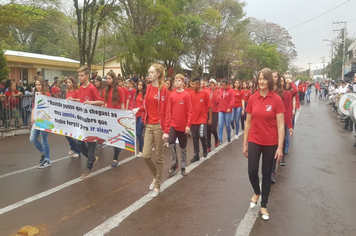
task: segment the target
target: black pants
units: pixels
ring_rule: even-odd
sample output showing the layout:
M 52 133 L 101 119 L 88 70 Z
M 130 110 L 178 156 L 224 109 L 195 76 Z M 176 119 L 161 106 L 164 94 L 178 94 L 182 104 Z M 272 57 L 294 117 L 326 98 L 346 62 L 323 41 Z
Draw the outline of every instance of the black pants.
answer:
M 202 146 L 204 151 L 207 151 L 207 125 L 205 124 L 193 125 L 192 123 L 191 127 L 191 131 L 193 139 L 194 153 L 195 155 L 199 155 L 199 139 L 201 140 Z
M 259 184 L 259 178 L 258 174 L 259 170 L 259 163 L 262 152 L 262 196 L 261 207 L 266 208 L 270 191 L 271 183 L 271 177 L 272 169 L 274 158 L 278 145 L 270 146 L 265 146 L 259 145 L 255 143 L 249 142 L 248 145 L 248 172 L 250 181 L 256 195 L 259 195 L 261 192 Z
M 346 118 L 345 123 L 345 127 L 344 128 L 354 129 L 353 128 L 353 122 L 350 117 L 350 116 Z
M 211 126 L 207 125 L 207 147 L 210 148 L 211 146 L 211 134 L 215 135 L 214 136 L 215 142 L 219 141 L 218 140 L 217 126 L 218 122 L 218 114 L 217 112 L 213 112 L 212 115 L 212 124 Z M 209 119 L 209 112 L 208 114 L 208 121 Z
M 289 133 L 289 130 L 286 124 L 285 123 L 284 130 L 285 136 L 287 135 L 291 135 Z M 272 172 L 275 172 L 277 163 L 277 159 L 274 159 L 273 168 L 272 167 Z M 285 155 L 284 157 L 284 152 L 286 145 L 285 139 L 284 137 L 283 144 L 283 156 L 282 160 L 284 161 Z
M 95 160 L 96 143 L 94 142 L 85 142 L 77 140 L 76 140 L 78 148 L 79 148 L 82 154 L 86 157 L 87 157 L 87 168 L 91 169 L 93 167 Z
M 118 157 L 122 149 L 117 147 L 114 147 L 114 158 L 113 159 L 117 161 L 118 159 Z
M 180 147 L 182 148 L 186 148 L 187 144 L 187 134 L 184 134 L 186 133 L 182 131 L 178 131 L 173 128 L 175 127 L 171 127 L 170 129 L 168 142 L 170 143 L 168 144 L 175 144 L 176 138 L 178 138 Z

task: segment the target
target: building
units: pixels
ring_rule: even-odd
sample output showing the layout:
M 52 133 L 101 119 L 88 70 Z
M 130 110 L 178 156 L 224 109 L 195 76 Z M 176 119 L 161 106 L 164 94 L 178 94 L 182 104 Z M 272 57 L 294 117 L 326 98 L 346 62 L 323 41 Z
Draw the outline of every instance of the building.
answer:
M 104 71 L 103 68 L 103 64 L 102 62 L 97 65 L 97 71 L 98 75 L 103 76 L 107 74 L 110 70 L 114 71 L 114 72 L 118 77 L 119 73 L 121 75 L 123 75 L 121 68 L 120 62 L 119 62 L 117 57 L 113 57 L 111 58 L 106 60 L 104 64 Z
M 15 79 L 16 83 L 21 83 L 25 85 L 33 82 L 36 75 L 37 75 L 37 71 L 41 71 L 42 75 L 44 79 L 48 79 L 49 83 L 53 82 L 55 76 L 56 77 L 60 78 L 63 76 L 77 76 L 77 71 L 80 66 L 80 62 L 78 61 L 62 57 L 52 56 L 47 55 L 24 52 L 7 50 L 3 53 L 7 60 L 7 65 L 9 69 L 9 79 Z
M 346 55 L 344 73 L 344 77 L 346 81 L 350 81 L 353 80 L 353 79 L 356 74 L 356 39 L 349 47 Z

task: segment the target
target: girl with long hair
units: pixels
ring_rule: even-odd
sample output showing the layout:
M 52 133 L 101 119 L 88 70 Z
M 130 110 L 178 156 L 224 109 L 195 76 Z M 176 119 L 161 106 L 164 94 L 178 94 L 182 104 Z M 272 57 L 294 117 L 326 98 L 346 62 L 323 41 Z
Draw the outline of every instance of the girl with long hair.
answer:
M 162 180 L 163 162 L 163 141 L 169 137 L 169 121 L 168 116 L 166 116 L 168 92 L 167 88 L 164 86 L 165 70 L 161 64 L 156 63 L 151 65 L 148 71 L 151 84 L 147 88 L 147 92 L 142 107 L 133 109 L 133 114 L 135 114 L 139 111 L 144 112 L 142 116 L 143 121 L 146 126 L 144 141 L 145 144 L 143 148 L 143 158 L 152 173 L 154 177 L 149 189 L 152 190 L 151 196 L 155 197 L 159 195 Z M 155 144 L 156 157 L 152 157 L 153 147 Z
M 98 75 L 97 75 L 94 80 L 94 85 L 97 89 L 101 97 L 103 97 L 103 88 L 104 90 L 103 84 L 102 77 Z
M 143 146 L 144 142 L 143 137 L 143 133 L 144 125 L 142 119 L 143 112 L 138 112 L 136 115 L 136 135 L 138 139 L 139 143 L 139 152 L 137 156 L 138 157 L 142 157 Z M 139 107 L 143 106 L 143 102 L 145 98 L 146 92 L 146 84 L 145 80 L 141 80 L 143 79 L 139 80 L 137 85 L 137 89 L 134 100 L 135 102 L 135 108 L 139 108 Z
M 123 94 L 121 89 L 118 84 L 118 80 L 115 73 L 113 71 L 109 71 L 106 76 L 106 87 L 104 91 L 103 92 L 104 106 L 110 108 L 120 109 L 124 110 L 124 103 Z M 121 151 L 121 148 L 115 147 L 114 148 L 114 154 L 113 161 L 111 165 L 111 167 L 116 167 L 118 164 L 118 157 Z
M 51 165 L 50 156 L 50 150 L 48 140 L 48 132 L 42 131 L 36 129 L 36 122 L 34 119 L 34 113 L 35 109 L 33 109 L 32 112 L 31 119 L 32 127 L 30 135 L 30 142 L 33 143 L 36 148 L 40 151 L 41 155 L 40 162 L 38 166 L 39 169 L 45 168 Z M 40 76 L 35 79 L 35 88 L 36 94 L 40 94 L 45 95 L 51 97 L 51 95 L 48 91 L 48 88 L 44 80 L 41 76 Z M 38 136 L 42 137 L 41 138 L 41 144 L 38 140 Z
M 67 89 L 66 92 L 66 99 L 69 101 L 75 101 L 79 102 L 80 101 L 78 85 L 76 80 L 73 76 L 69 76 L 66 80 Z M 70 146 L 70 150 L 68 154 L 69 155 L 73 155 L 73 157 L 79 157 L 81 154 L 80 150 L 76 143 L 76 142 L 72 137 L 66 136 L 65 136 L 68 141 Z
M 235 130 L 235 138 L 237 139 L 238 137 L 240 121 L 241 114 L 242 110 L 242 106 L 243 92 L 241 89 L 240 82 L 239 80 L 236 80 L 233 84 L 234 101 L 233 110 L 231 121 L 231 125 L 233 130 Z
M 242 84 L 242 103 L 241 122 L 242 130 L 244 130 L 244 124 L 246 120 L 246 108 L 248 104 L 249 99 L 251 95 L 251 86 L 252 88 L 253 94 L 255 90 L 254 88 L 254 84 L 251 80 L 249 83 L 250 85 L 249 87 L 247 83 L 245 80 Z M 250 86 L 250 90 L 249 88 Z

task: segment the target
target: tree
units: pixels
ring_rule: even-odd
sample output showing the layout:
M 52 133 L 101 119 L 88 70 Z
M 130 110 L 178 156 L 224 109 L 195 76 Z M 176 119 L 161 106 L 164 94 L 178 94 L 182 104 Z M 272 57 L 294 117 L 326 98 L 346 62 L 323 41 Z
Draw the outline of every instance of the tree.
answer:
M 282 54 L 281 60 L 282 62 L 280 70 L 284 72 L 287 70 L 290 63 L 297 58 L 297 54 L 294 43 L 292 42 L 292 38 L 287 30 L 281 26 L 275 23 L 267 22 L 264 20 L 259 20 L 255 18 L 249 18 L 250 22 L 247 26 L 247 31 L 250 36 L 252 41 L 253 41 L 259 45 L 262 45 L 263 43 L 275 45 L 278 52 Z
M 6 80 L 8 78 L 9 70 L 7 67 L 7 63 L 6 58 L 5 59 L 4 53 L 1 47 L 0 48 L 0 83 L 2 80 Z
M 262 43 L 262 45 L 253 44 L 247 47 L 244 57 L 246 61 L 246 65 L 253 71 L 258 71 L 264 68 L 269 68 L 272 70 L 278 70 L 278 69 L 282 62 L 281 61 L 281 55 L 277 50 L 277 46 L 275 45 L 271 45 L 266 43 Z
M 116 0 L 103 0 L 99 1 L 95 0 L 84 0 L 83 6 L 79 5 L 79 0 L 73 0 L 73 2 L 76 14 L 77 31 L 77 35 L 76 35 L 79 48 L 79 55 L 80 63 L 82 66 L 86 64 L 90 69 L 91 67 L 96 49 L 99 31 L 105 20 L 109 15 L 117 10 Z

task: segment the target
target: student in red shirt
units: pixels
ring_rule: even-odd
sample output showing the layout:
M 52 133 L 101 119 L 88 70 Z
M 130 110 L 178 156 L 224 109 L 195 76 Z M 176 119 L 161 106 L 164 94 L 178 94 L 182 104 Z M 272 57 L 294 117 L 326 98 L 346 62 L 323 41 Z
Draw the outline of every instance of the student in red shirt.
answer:
M 119 78 L 118 80 L 120 88 L 122 89 L 124 98 L 125 100 L 124 99 L 124 104 L 125 110 L 127 110 L 129 106 L 129 94 L 128 89 L 124 86 L 123 79 Z
M 39 162 L 38 168 L 40 169 L 45 168 L 49 166 L 51 166 L 50 153 L 50 149 L 48 141 L 48 132 L 39 130 L 36 129 L 36 121 L 34 120 L 34 116 L 35 108 L 34 110 L 33 108 L 31 117 L 32 127 L 30 135 L 30 142 L 33 143 L 36 148 L 40 151 L 41 155 L 40 164 Z M 48 92 L 48 88 L 44 80 L 41 76 L 37 76 L 35 80 L 35 88 L 36 94 L 45 94 L 50 97 L 52 95 Z M 41 138 L 41 142 L 38 141 L 38 136 L 42 137 Z M 34 108 L 34 103 L 33 106 Z
M 134 97 L 135 97 L 136 89 L 134 87 L 134 82 L 131 80 L 126 80 L 126 87 L 128 91 L 128 105 L 127 110 L 132 110 L 134 107 L 134 102 L 135 104 Z
M 120 109 L 124 110 L 123 95 L 121 88 L 118 85 L 118 81 L 116 75 L 113 71 L 109 71 L 106 76 L 107 83 L 106 84 L 106 88 L 103 90 L 104 106 L 108 108 Z M 114 147 L 114 154 L 113 161 L 111 165 L 111 167 L 116 167 L 118 164 L 118 157 L 122 149 L 118 147 Z
M 66 80 L 67 84 L 66 99 L 70 101 L 75 101 L 79 102 L 80 101 L 79 96 L 79 92 L 78 85 L 76 80 L 73 76 L 69 76 Z M 71 148 L 68 154 L 69 155 L 73 155 L 73 157 L 79 157 L 81 153 L 79 148 L 76 143 L 76 142 L 72 137 L 66 136 L 65 136 L 69 143 Z
M 199 139 L 201 140 L 203 149 L 203 157 L 207 157 L 207 138 L 206 140 L 207 132 L 207 119 L 208 125 L 212 125 L 212 118 L 208 120 L 207 118 L 207 112 L 209 112 L 209 118 L 212 117 L 212 109 L 210 98 L 208 93 L 201 88 L 200 83 L 200 79 L 201 78 L 197 77 L 192 80 L 192 88 L 193 90 L 190 95 L 191 99 L 193 112 L 193 116 L 191 128 L 191 132 L 193 139 L 194 152 L 194 156 L 191 160 L 191 162 L 195 162 L 200 160 L 199 153 Z
M 219 127 L 218 131 L 219 141 L 219 145 L 222 144 L 222 140 L 224 124 L 226 126 L 227 138 L 228 142 L 231 142 L 231 119 L 232 111 L 234 103 L 234 91 L 230 88 L 228 86 L 228 81 L 229 80 L 225 79 L 222 82 L 222 84 L 220 92 L 219 115 Z
M 253 81 L 249 81 L 248 88 L 251 94 L 251 95 L 255 93 L 256 89 L 256 85 Z
M 5 93 L 4 105 L 5 109 L 5 115 L 8 120 L 6 125 L 10 127 L 11 120 L 13 119 L 15 120 L 15 124 L 18 128 L 19 126 L 19 99 L 18 97 L 23 95 L 22 93 L 18 91 L 16 87 L 17 87 L 15 82 L 11 81 L 9 85 L 8 89 Z
M 151 84 L 147 86 L 147 91 L 143 105 L 139 108 L 133 109 L 133 114 L 135 114 L 139 111 L 144 113 L 142 117 L 143 121 L 146 126 L 144 141 L 145 144 L 143 148 L 143 157 L 147 165 L 152 173 L 154 178 L 149 188 L 153 190 L 150 196 L 155 197 L 159 195 L 162 180 L 163 160 L 163 141 L 169 137 L 169 129 L 165 122 L 169 122 L 169 118 L 166 116 L 168 92 L 166 87 L 164 86 L 165 70 L 161 64 L 155 63 L 149 69 L 149 77 Z M 156 158 L 152 158 L 153 147 L 155 144 Z
M 89 82 L 89 76 L 90 72 L 88 66 L 84 66 L 78 69 L 79 80 L 82 84 L 79 90 L 80 94 L 80 102 L 84 104 L 102 106 L 104 103 L 100 95 L 98 89 L 94 85 Z M 98 161 L 98 157 L 95 156 L 95 151 L 96 142 L 85 142 L 78 140 L 76 140 L 78 146 L 82 153 L 87 159 L 86 168 L 81 176 L 82 180 L 90 177 L 93 175 L 92 170 L 94 164 Z
M 137 155 L 137 157 L 142 157 L 143 154 L 142 154 L 144 142 L 143 137 L 143 130 L 145 126 L 142 120 L 142 118 L 143 112 L 137 112 L 136 115 L 136 135 L 138 139 L 139 145 L 139 152 Z M 143 79 L 142 79 L 138 81 L 136 94 L 135 95 L 135 108 L 139 108 L 143 106 L 143 102 L 146 94 L 146 81 Z
M 174 83 L 172 78 L 170 77 L 168 77 L 165 83 L 166 86 L 168 91 L 168 95 L 170 95 L 173 91 L 174 87 Z
M 239 131 L 240 120 L 242 109 L 243 91 L 240 86 L 240 81 L 236 80 L 233 85 L 234 101 L 233 110 L 231 120 L 231 126 L 233 130 L 235 130 L 235 137 L 237 140 Z M 242 82 L 245 83 L 246 85 L 246 82 Z
M 173 174 L 178 167 L 178 160 L 175 143 L 177 138 L 178 138 L 181 151 L 181 160 L 180 165 L 181 169 L 181 173 L 183 176 L 187 176 L 186 167 L 186 156 L 187 136 L 190 132 L 190 128 L 192 120 L 192 107 L 189 93 L 184 90 L 183 86 L 185 78 L 182 74 L 176 74 L 174 81 L 174 85 L 175 89 L 168 98 L 167 116 L 168 116 L 171 122 L 166 125 L 170 126 L 169 139 L 169 146 L 172 157 L 172 164 L 168 174 Z
M 94 80 L 94 85 L 98 91 L 101 97 L 103 96 L 103 90 L 104 88 L 102 78 L 101 76 L 97 75 Z
M 209 83 L 208 94 L 210 95 L 210 99 L 212 107 L 212 124 L 207 126 L 207 147 L 208 147 L 207 151 L 210 152 L 211 150 L 211 134 L 215 135 L 214 136 L 215 142 L 215 147 L 218 147 L 219 143 L 218 135 L 217 131 L 218 117 L 219 111 L 220 95 L 220 91 L 217 87 L 217 81 L 214 79 L 210 79 Z M 208 115 L 208 120 L 210 117 L 208 113 Z
M 283 156 L 284 124 L 284 111 L 285 111 L 282 99 L 274 92 L 274 83 L 271 69 L 265 68 L 258 73 L 258 83 L 259 89 L 255 94 L 250 97 L 249 104 L 246 111 L 247 113 L 247 117 L 245 127 L 243 147 L 243 152 L 248 160 L 248 172 L 250 181 L 254 191 L 254 195 L 251 200 L 250 206 L 251 208 L 255 207 L 259 198 L 261 192 L 259 184 L 259 179 L 258 174 L 260 158 L 262 153 L 262 193 L 261 210 L 263 220 L 269 220 L 269 215 L 267 211 L 267 205 L 271 184 L 271 176 L 274 159 L 279 163 Z
M 248 104 L 249 99 L 252 94 L 252 91 L 254 94 L 254 85 L 251 81 L 250 83 L 252 87 L 252 89 L 248 89 L 247 82 L 243 82 L 242 87 L 243 87 L 242 92 L 242 109 L 241 122 L 242 130 L 244 130 L 244 124 L 246 120 L 246 108 Z
M 51 92 L 52 96 L 57 98 L 61 98 L 61 92 L 59 86 L 58 80 L 55 80 L 51 88 Z

